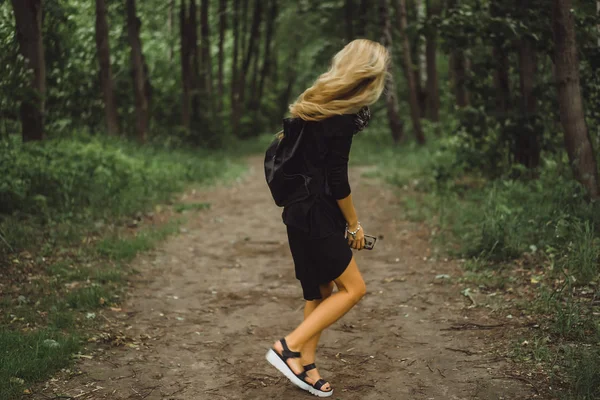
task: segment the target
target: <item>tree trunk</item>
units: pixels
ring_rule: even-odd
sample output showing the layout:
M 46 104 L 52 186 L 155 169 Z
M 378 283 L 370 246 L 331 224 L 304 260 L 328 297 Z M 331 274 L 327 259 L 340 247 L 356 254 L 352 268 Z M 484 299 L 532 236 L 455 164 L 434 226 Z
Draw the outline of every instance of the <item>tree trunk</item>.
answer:
M 191 62 L 190 45 L 188 31 L 188 25 L 186 13 L 187 6 L 185 0 L 181 0 L 180 13 L 180 29 L 181 51 L 181 61 L 182 83 L 183 94 L 182 101 L 182 125 L 186 131 L 189 131 L 191 127 L 191 92 L 192 88 L 191 81 Z
M 435 122 L 439 122 L 440 97 L 439 88 L 439 81 L 437 67 L 437 28 L 429 26 L 426 36 L 427 91 L 427 108 L 427 118 Z M 441 13 L 440 0 L 427 0 L 427 12 L 429 21 Z
M 521 113 L 523 121 L 522 127 L 517 134 L 513 152 L 515 161 L 529 168 L 535 168 L 539 166 L 540 160 L 540 146 L 536 120 L 537 108 L 537 100 L 534 96 L 534 92 L 535 80 L 537 72 L 537 59 L 535 43 L 531 38 L 522 38 L 518 44 L 519 56 L 520 89 L 521 95 Z
M 265 0 L 256 0 L 249 39 L 246 53 L 244 58 L 239 81 L 240 97 L 239 95 L 240 107 L 243 107 L 245 102 L 246 82 L 252 59 L 255 54 L 257 46 L 257 40 L 254 39 L 258 37 L 261 22 L 262 10 L 262 2 Z
M 264 89 L 265 82 L 270 72 L 272 62 L 271 57 L 272 41 L 275 28 L 275 21 L 277 17 L 278 11 L 278 7 L 277 0 L 271 0 L 271 5 L 268 17 L 267 24 L 266 36 L 264 54 L 263 63 L 258 91 L 258 96 L 259 102 L 262 100 Z
M 368 21 L 368 14 L 370 7 L 369 0 L 361 0 L 359 5 L 358 18 L 358 26 L 356 32 L 357 38 L 366 38 L 367 29 Z
M 467 107 L 470 103 L 469 94 L 466 88 L 467 65 L 465 54 L 463 50 L 457 49 L 452 52 L 450 56 L 450 62 L 453 80 L 453 86 L 456 99 L 456 104 L 461 108 Z
M 227 0 L 219 0 L 219 42 L 218 65 L 218 110 L 220 113 L 223 109 L 224 89 L 224 45 L 227 21 Z
M 233 36 L 234 40 L 233 47 L 231 83 L 231 123 L 234 134 L 237 130 L 237 126 L 239 119 L 238 105 L 239 99 L 239 78 L 238 73 L 240 40 L 239 17 L 239 0 L 233 0 L 233 23 L 232 21 L 233 29 Z
M 503 48 L 501 43 L 496 43 L 492 50 L 492 56 L 495 61 L 494 82 L 496 97 L 496 112 L 500 117 L 504 117 L 509 110 L 510 96 L 509 63 L 508 54 Z
M 346 41 L 347 43 L 351 42 L 354 38 L 354 31 L 353 27 L 354 19 L 353 21 L 354 15 L 354 0 L 345 0 L 345 4 L 344 8 L 345 14 L 346 36 Z
M 457 47 L 451 52 L 449 60 L 450 72 L 452 80 L 452 85 L 456 100 L 456 104 L 461 108 L 467 107 L 470 103 L 469 94 L 466 88 L 467 68 L 467 61 L 465 53 L 463 49 Z M 458 0 L 448 0 L 448 10 L 458 7 Z
M 400 141 L 403 135 L 403 124 L 400 116 L 395 83 L 394 78 L 392 73 L 390 73 L 386 84 L 385 93 L 388 119 L 393 140 L 396 144 Z M 390 60 L 392 60 L 393 43 L 392 28 L 390 14 L 390 0 L 380 0 L 380 14 L 382 30 L 381 44 L 387 48 L 390 55 Z M 392 64 L 390 61 L 390 71 L 392 71 Z
M 573 7 L 572 0 L 553 0 L 552 11 L 552 28 L 555 45 L 554 58 L 556 70 L 556 80 L 561 122 L 563 126 L 566 148 L 573 170 L 575 178 L 584 185 L 592 198 L 597 199 L 600 194 L 597 166 L 585 118 L 580 85 L 579 64 L 575 35 L 574 19 L 571 11 Z
M 110 57 L 110 52 L 107 17 L 107 10 L 104 0 L 96 0 L 96 28 L 95 33 L 97 52 L 100 69 L 100 83 L 102 90 L 105 109 L 106 126 L 109 134 L 115 135 L 119 134 L 118 117 L 114 93 L 114 82 L 112 76 L 112 71 Z
M 169 39 L 168 48 L 168 56 L 169 62 L 172 62 L 174 57 L 174 45 L 173 34 L 174 16 L 175 0 L 169 0 L 168 17 L 167 25 L 168 27 L 168 41 Z
M 204 90 L 206 95 L 211 96 L 213 91 L 212 88 L 212 62 L 210 48 L 210 31 L 208 14 L 209 8 L 209 0 L 201 0 L 201 47 L 202 71 L 201 76 L 203 80 Z
M 149 119 L 149 103 L 147 95 L 147 80 L 145 74 L 144 62 L 140 37 L 140 32 L 141 22 L 137 17 L 135 0 L 126 0 L 128 38 L 131 48 L 131 60 L 133 71 L 133 79 L 135 99 L 136 127 L 136 134 L 139 141 L 142 142 L 146 141 Z
M 203 79 L 200 66 L 201 62 L 200 52 L 198 44 L 198 10 L 196 0 L 190 0 L 188 15 L 186 23 L 186 32 L 188 45 L 190 68 L 191 105 L 192 116 L 189 118 L 195 122 L 201 114 L 200 111 L 200 96 L 201 79 Z
M 405 0 L 398 0 L 397 5 L 397 15 L 399 28 L 402 35 L 402 41 L 404 68 L 409 90 L 409 100 L 411 111 L 411 116 L 415 135 L 418 143 L 423 145 L 425 142 L 425 138 L 421 126 L 421 120 L 420 122 L 421 113 L 420 109 L 416 83 L 415 82 L 415 75 L 412 68 L 413 65 L 410 46 L 406 30 L 407 23 L 406 14 L 406 7 Z
M 426 73 L 427 69 L 426 54 L 426 42 L 425 38 L 421 35 L 417 35 L 417 55 L 420 84 L 424 88 L 426 85 L 427 77 Z M 425 20 L 426 16 L 426 7 L 424 0 L 415 0 L 416 9 L 419 26 L 422 26 Z
M 16 34 L 21 53 L 28 63 L 28 68 L 33 71 L 29 85 L 34 93 L 22 99 L 20 110 L 22 129 L 22 137 L 23 141 L 43 140 L 44 136 L 44 124 L 46 81 L 45 63 L 42 32 L 42 0 L 12 0 L 15 17 L 16 29 Z
M 494 82 L 496 97 L 496 111 L 499 117 L 504 118 L 509 110 L 510 99 L 509 60 L 507 52 L 504 47 L 505 43 L 502 36 L 498 36 L 493 41 L 492 56 L 495 61 Z M 490 11 L 492 17 L 505 17 L 498 4 L 499 0 L 496 0 L 491 3 Z

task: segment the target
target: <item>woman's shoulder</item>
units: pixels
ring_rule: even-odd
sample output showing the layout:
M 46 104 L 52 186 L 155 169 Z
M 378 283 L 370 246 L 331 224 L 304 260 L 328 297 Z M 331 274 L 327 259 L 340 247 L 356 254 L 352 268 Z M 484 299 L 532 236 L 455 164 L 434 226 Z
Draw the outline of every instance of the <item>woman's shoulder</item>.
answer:
M 330 137 L 347 136 L 353 136 L 356 131 L 354 123 L 354 114 L 343 114 L 331 116 L 318 122 L 318 124 L 322 130 L 325 135 Z

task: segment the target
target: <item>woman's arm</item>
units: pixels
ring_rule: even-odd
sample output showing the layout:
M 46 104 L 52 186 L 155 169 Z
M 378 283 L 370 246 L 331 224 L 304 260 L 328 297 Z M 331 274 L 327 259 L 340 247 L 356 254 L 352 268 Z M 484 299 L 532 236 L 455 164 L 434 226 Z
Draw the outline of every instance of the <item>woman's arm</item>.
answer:
M 337 203 L 341 210 L 348 224 L 347 230 L 353 232 L 358 230 L 359 223 L 356 211 L 353 202 L 351 193 L 348 196 L 342 199 L 338 199 Z M 364 234 L 362 228 L 355 234 L 355 239 L 348 233 L 348 241 L 351 247 L 360 250 L 365 247 Z
M 356 231 L 358 228 L 358 217 L 352 200 L 351 191 L 348 180 L 348 167 L 349 155 L 353 136 L 351 132 L 348 133 L 344 132 L 332 138 L 328 174 L 328 182 L 333 196 L 336 200 L 347 222 L 349 231 Z M 355 236 L 355 241 L 352 236 L 348 235 L 349 242 L 352 247 L 361 250 L 364 246 L 364 234 L 361 229 Z

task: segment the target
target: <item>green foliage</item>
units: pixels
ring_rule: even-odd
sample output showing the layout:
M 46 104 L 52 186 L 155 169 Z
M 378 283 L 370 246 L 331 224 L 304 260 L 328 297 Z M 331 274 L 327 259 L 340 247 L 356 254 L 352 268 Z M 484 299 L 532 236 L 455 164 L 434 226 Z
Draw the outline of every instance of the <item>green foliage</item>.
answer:
M 145 231 L 132 236 L 126 236 L 122 237 L 118 236 L 103 238 L 97 245 L 97 250 L 98 254 L 113 261 L 130 261 L 139 253 L 153 248 L 157 242 L 163 239 L 177 230 L 180 221 L 173 221 L 165 225 L 149 231 Z
M 243 167 L 220 153 L 167 148 L 157 142 L 155 146 L 141 147 L 120 139 L 80 135 L 73 138 L 58 139 L 37 143 L 22 144 L 18 138 L 0 142 L 0 225 L 4 238 L 14 250 L 21 248 L 45 226 L 51 240 L 73 237 L 76 232 L 70 229 L 75 221 L 96 221 L 143 210 L 158 202 L 168 201 L 173 193 L 179 191 L 187 184 L 194 182 L 208 183 L 219 177 L 239 174 Z M 0 247 L 6 249 L 6 243 L 1 243 Z
M 0 328 L 0 399 L 21 398 L 28 384 L 44 378 L 53 372 L 69 364 L 71 355 L 77 351 L 80 346 L 76 337 L 62 334 L 50 329 L 34 331 L 29 333 L 13 332 Z

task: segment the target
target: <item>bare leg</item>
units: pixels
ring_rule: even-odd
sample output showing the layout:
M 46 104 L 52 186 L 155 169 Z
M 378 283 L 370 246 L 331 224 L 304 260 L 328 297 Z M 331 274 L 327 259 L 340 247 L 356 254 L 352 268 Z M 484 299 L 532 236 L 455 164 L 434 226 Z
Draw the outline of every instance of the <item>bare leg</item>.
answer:
M 322 332 L 318 332 L 305 343 L 301 350 L 302 357 L 300 361 L 302 366 L 304 366 L 315 363 L 316 351 L 320 337 Z M 322 298 L 319 300 L 307 301 L 304 310 L 304 319 L 306 319 L 323 301 L 332 295 L 334 287 L 334 282 L 329 283 L 320 287 Z M 313 369 L 307 372 L 307 381 L 312 384 L 318 381 L 321 377 L 317 369 Z M 322 390 L 328 391 L 331 385 L 327 384 L 323 386 Z
M 365 284 L 353 257 L 346 271 L 334 282 L 338 288 L 338 292 L 325 299 L 317 306 L 314 309 L 296 329 L 285 338 L 291 351 L 299 351 L 308 343 L 310 339 L 335 322 L 351 309 L 364 295 L 366 292 Z M 299 359 L 290 359 L 288 363 L 291 369 L 297 374 L 302 372 L 303 370 Z M 281 354 L 282 348 L 281 344 L 278 340 L 274 345 L 274 349 Z
M 307 365 L 315 362 L 315 355 L 318 344 L 321 334 L 321 332 L 318 332 L 305 343 L 301 350 L 302 356 L 301 360 L 303 365 Z M 322 299 L 318 300 L 311 301 L 307 301 L 304 310 L 304 319 L 308 318 L 308 317 L 323 301 L 331 296 L 333 292 L 333 282 L 321 286 L 321 291 Z

